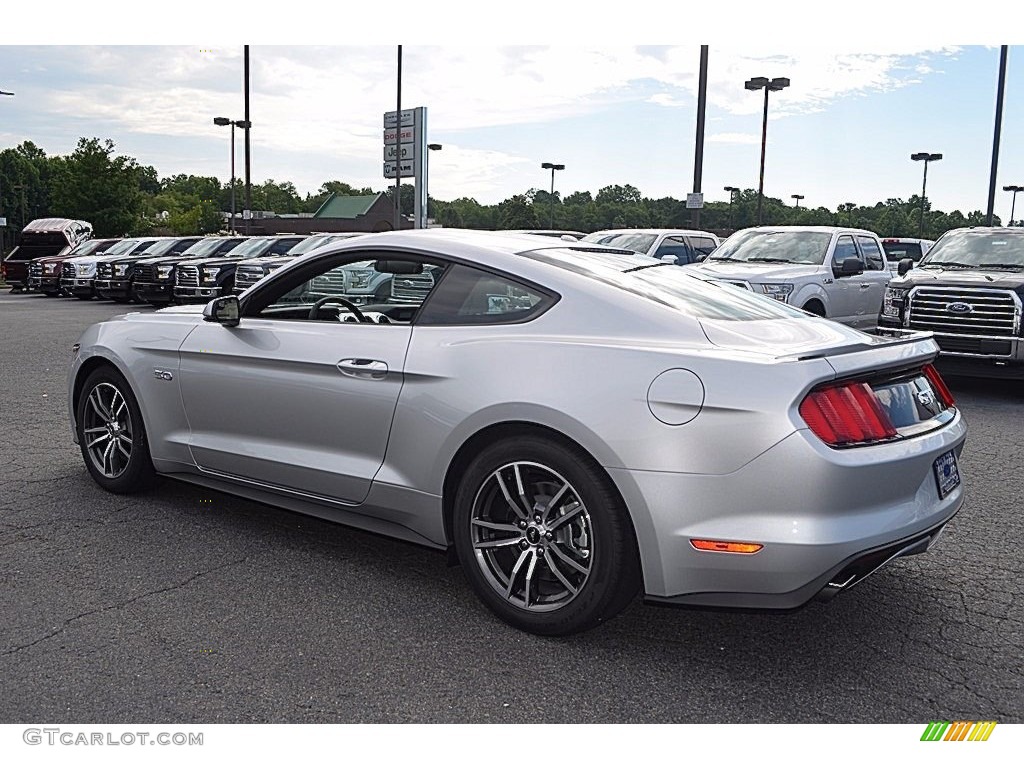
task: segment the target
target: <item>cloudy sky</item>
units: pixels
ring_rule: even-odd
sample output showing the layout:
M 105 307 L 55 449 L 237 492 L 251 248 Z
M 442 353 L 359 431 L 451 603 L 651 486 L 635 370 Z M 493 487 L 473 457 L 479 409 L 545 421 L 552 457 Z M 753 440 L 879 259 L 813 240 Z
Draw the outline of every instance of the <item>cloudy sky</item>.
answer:
M 521 3 L 514 23 L 479 16 L 479 3 L 381 4 L 366 16 L 341 18 L 341 10 L 275 20 L 287 10 L 263 11 L 259 22 L 241 31 L 228 18 L 185 3 L 165 30 L 139 36 L 86 26 L 59 38 L 40 28 L 34 40 L 11 31 L 34 29 L 32 14 L 22 10 L 22 24 L 0 29 L 0 87 L 17 95 L 0 98 L 0 148 L 32 140 L 50 154 L 69 153 L 80 136 L 111 137 L 120 151 L 156 168 L 161 176 L 184 173 L 229 177 L 229 131 L 212 125 L 213 116 L 242 117 L 242 42 L 251 42 L 253 180 L 290 180 L 305 194 L 330 178 L 382 190 L 382 112 L 395 108 L 396 36 L 380 25 L 385 8 L 397 10 L 410 31 L 403 43 L 403 108 L 428 107 L 429 140 L 444 147 L 431 155 L 430 193 L 441 200 L 467 196 L 488 204 L 551 182 L 540 162 L 564 163 L 555 185 L 562 194 L 628 182 L 650 197 L 683 196 L 692 188 L 700 36 L 688 15 L 661 17 L 649 37 L 674 45 L 644 44 L 643 0 L 629 21 L 577 22 L 579 17 L 544 10 L 544 34 L 531 33 L 530 12 L 545 9 L 545 4 Z M 933 33 L 907 34 L 869 17 L 871 4 L 859 6 L 856 22 L 817 16 L 814 27 L 774 31 L 754 23 L 732 28 L 729 14 L 742 15 L 740 2 L 711 20 L 704 41 L 711 45 L 703 187 L 708 199 L 726 199 L 723 185 L 757 188 L 762 96 L 742 88 L 750 76 L 790 77 L 791 87 L 770 97 L 765 192 L 788 201 L 793 193 L 805 194 L 804 205 L 867 204 L 920 192 L 922 166 L 908 158 L 917 151 L 942 152 L 945 159 L 929 167 L 929 197 L 940 210 L 986 208 L 999 52 L 997 45 L 955 45 L 959 23 Z M 1024 183 L 1024 46 L 1010 49 L 998 184 Z M 223 42 L 186 44 L 198 26 L 212 39 L 216 28 L 230 30 Z M 1008 216 L 1009 194 L 998 192 L 996 213 Z M 428 6 L 432 10 L 430 23 L 410 24 Z M 457 34 L 461 19 L 474 34 Z

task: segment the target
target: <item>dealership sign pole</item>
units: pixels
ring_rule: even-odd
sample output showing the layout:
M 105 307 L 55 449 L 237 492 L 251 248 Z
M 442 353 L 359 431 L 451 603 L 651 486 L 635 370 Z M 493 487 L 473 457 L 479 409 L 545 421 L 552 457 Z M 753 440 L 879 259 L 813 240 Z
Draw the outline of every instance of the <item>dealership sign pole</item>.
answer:
M 424 106 L 413 109 L 389 112 L 384 113 L 384 177 L 388 179 L 404 177 L 414 177 L 415 193 L 414 228 L 426 228 L 427 198 L 427 111 Z

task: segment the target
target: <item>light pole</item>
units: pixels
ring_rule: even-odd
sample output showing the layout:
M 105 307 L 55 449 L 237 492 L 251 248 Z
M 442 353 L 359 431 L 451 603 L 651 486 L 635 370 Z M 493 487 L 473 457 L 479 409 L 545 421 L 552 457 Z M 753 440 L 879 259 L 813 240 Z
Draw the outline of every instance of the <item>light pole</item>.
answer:
M 927 168 L 929 162 L 941 160 L 944 156 L 940 153 L 935 153 L 919 152 L 910 156 L 913 161 L 924 161 L 924 165 L 922 191 L 922 196 L 919 221 L 919 231 L 918 235 L 919 239 L 923 238 L 923 225 L 926 196 Z
M 729 193 L 729 201 L 728 218 L 729 228 L 733 229 L 733 205 L 735 194 L 740 192 L 739 188 L 732 186 L 725 186 L 723 189 Z
M 800 202 L 805 196 L 801 194 L 794 194 L 790 196 L 796 201 L 795 206 L 798 210 L 800 207 Z
M 245 120 L 231 120 L 225 117 L 216 117 L 212 120 L 216 126 L 231 126 L 231 185 L 230 189 L 231 207 L 230 228 L 231 234 L 236 234 L 235 222 L 236 212 L 235 187 L 235 139 L 234 130 L 236 126 L 240 128 L 245 129 L 249 127 L 249 121 Z
M 549 228 L 554 230 L 554 175 L 556 170 L 560 171 L 565 169 L 565 164 L 556 164 L 548 162 L 543 162 L 541 165 L 542 169 L 551 169 L 551 175 L 550 208 L 550 223 Z
M 745 82 L 745 88 L 751 91 L 764 90 L 763 121 L 760 166 L 757 213 L 757 224 L 762 225 L 762 210 L 766 139 L 768 104 L 769 91 L 780 91 L 786 87 L 790 86 L 790 79 L 783 77 L 769 79 L 765 77 L 756 77 Z
M 428 150 L 427 156 L 424 160 L 424 178 L 423 183 L 426 194 L 423 196 L 426 198 L 428 211 L 424 215 L 424 222 L 427 220 L 429 212 L 429 186 L 428 182 L 429 178 L 429 159 L 430 151 L 438 151 L 442 150 L 443 146 L 437 143 L 430 143 L 426 145 Z M 427 226 L 426 222 L 423 226 Z
M 5 227 L 0 226 L 0 259 L 2 259 L 4 255 L 4 237 Z M 14 96 L 14 92 L 8 92 L 0 90 L 0 95 L 5 96 Z M 2 214 L 2 189 L 0 189 L 0 214 Z
M 1008 185 L 1003 187 L 1004 191 L 1012 192 L 1011 215 L 1009 219 L 1008 226 L 1013 226 L 1016 194 L 1019 192 L 1024 191 L 1024 186 L 1016 185 Z

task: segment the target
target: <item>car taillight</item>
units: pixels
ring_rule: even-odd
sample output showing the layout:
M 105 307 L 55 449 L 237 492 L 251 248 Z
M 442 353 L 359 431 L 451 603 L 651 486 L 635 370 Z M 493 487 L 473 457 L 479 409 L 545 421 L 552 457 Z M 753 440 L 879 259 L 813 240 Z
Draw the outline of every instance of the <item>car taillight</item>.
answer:
M 811 391 L 800 405 L 799 412 L 815 435 L 831 447 L 840 447 L 886 441 L 896 437 L 898 433 L 870 386 L 863 382 L 850 382 L 837 385 L 828 385 Z
M 955 399 L 937 370 L 932 364 L 926 364 L 922 370 L 932 387 L 943 403 L 946 408 L 952 407 Z

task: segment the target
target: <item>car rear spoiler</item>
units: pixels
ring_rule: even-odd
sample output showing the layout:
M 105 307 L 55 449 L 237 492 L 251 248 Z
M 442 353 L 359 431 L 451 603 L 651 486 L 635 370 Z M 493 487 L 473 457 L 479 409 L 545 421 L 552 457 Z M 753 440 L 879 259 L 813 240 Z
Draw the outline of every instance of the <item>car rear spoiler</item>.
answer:
M 895 329 L 886 331 L 886 335 L 871 334 L 872 342 L 847 345 L 843 347 L 824 349 L 808 354 L 787 358 L 793 360 L 825 359 L 835 371 L 838 379 L 867 372 L 917 367 L 931 362 L 937 357 L 939 349 L 932 332 L 907 331 Z

